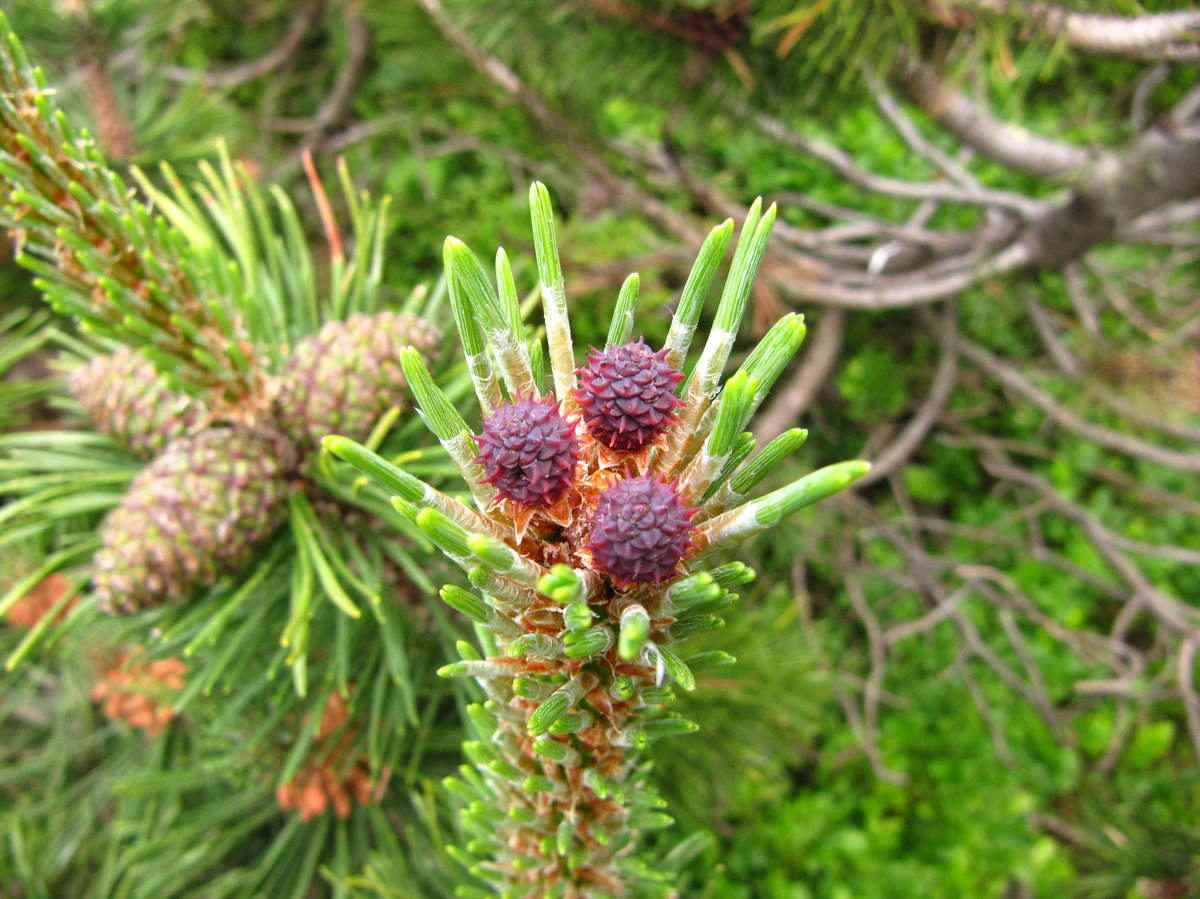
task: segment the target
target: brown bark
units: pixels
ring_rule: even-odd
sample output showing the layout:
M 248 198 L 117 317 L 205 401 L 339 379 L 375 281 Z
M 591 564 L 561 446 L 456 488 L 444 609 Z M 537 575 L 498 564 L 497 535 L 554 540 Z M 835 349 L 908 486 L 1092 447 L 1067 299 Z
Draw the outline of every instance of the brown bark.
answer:
M 1037 219 L 1021 239 L 1030 251 L 1030 266 L 1044 269 L 1056 269 L 1082 256 L 1093 247 L 1114 237 L 1120 228 L 1144 213 L 1200 195 L 1200 125 L 1194 124 L 1186 128 L 1158 127 L 1143 134 L 1124 152 L 1105 154 L 1084 172 L 1068 198 Z

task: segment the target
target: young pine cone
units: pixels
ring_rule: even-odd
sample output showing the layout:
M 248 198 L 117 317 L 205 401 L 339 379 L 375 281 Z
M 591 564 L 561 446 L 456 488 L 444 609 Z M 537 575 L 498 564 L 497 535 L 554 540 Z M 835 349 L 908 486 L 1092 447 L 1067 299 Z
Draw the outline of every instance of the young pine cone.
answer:
M 666 361 L 667 349 L 654 352 L 640 339 L 602 351 L 591 350 L 587 365 L 578 372 L 580 384 L 576 394 L 588 431 L 593 438 L 611 450 L 625 452 L 638 451 L 652 443 L 675 421 L 677 409 L 684 404 L 674 393 L 683 375 Z
M 295 452 L 280 435 L 236 427 L 221 427 L 176 440 L 136 477 L 118 507 L 111 512 L 101 527 L 102 546 L 95 556 L 94 587 L 99 605 L 108 612 L 129 613 L 167 601 L 186 599 L 197 587 L 211 585 L 222 574 L 244 564 L 257 544 L 275 530 L 287 513 L 288 475 L 295 462 Z
M 393 406 L 405 401 L 405 384 L 399 360 L 400 350 L 410 346 L 425 354 L 435 351 L 442 337 L 437 328 L 417 316 L 386 311 L 372 315 L 359 314 L 342 321 L 327 322 L 318 333 L 299 342 L 283 370 L 276 402 L 277 422 L 300 445 L 312 447 L 325 435 L 335 433 L 365 439 L 380 416 Z
M 98 430 L 108 435 L 144 460 L 154 458 L 174 440 L 200 428 L 208 414 L 201 400 L 171 390 L 149 360 L 129 348 L 121 348 L 110 355 L 98 356 L 71 372 L 68 378 L 69 391 Z

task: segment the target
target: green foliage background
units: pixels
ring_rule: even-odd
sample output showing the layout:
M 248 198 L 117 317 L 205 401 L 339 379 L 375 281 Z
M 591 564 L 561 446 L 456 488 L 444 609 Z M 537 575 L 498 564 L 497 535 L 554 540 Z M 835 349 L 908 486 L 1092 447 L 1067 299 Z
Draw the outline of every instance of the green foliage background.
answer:
M 947 629 L 908 644 L 893 658 L 879 743 L 888 767 L 909 777 L 901 786 L 876 777 L 836 696 L 845 671 L 864 671 L 866 641 L 852 616 L 835 561 L 820 548 L 844 524 L 829 512 L 760 539 L 749 551 L 761 578 L 746 594 L 742 619 L 716 641 L 742 663 L 711 677 L 680 710 L 703 723 L 703 735 L 671 743 L 655 762 L 682 833 L 711 828 L 718 842 L 694 865 L 684 895 L 720 899 L 873 899 L 1034 896 L 1146 897 L 1146 880 L 1196 878 L 1200 867 L 1200 784 L 1179 708 L 1155 703 L 1131 725 L 1128 749 L 1107 775 L 1092 771 L 1118 724 L 1112 706 L 1099 703 L 1073 722 L 1074 740 L 1059 740 L 1026 702 L 981 671 L 977 680 L 1005 752 L 962 681 L 948 674 L 960 648 Z M 479 248 L 503 244 L 527 277 L 531 263 L 524 189 L 534 175 L 548 181 L 564 208 L 565 270 L 601 272 L 620 262 L 612 284 L 572 296 L 578 344 L 601 343 L 621 275 L 643 262 L 640 322 L 648 339 L 662 339 L 680 274 L 661 258 L 673 245 L 634 211 L 607 208 L 578 176 L 570 153 L 480 79 L 413 4 L 378 1 L 360 5 L 372 40 L 371 61 L 345 116 L 376 130 L 343 150 L 358 182 L 395 198 L 388 268 L 397 293 L 439 274 L 441 240 L 450 231 Z M 171 162 L 182 169 L 211 153 L 217 135 L 270 179 L 297 182 L 296 137 L 262 124 L 314 114 L 348 49 L 337 3 L 288 69 L 223 92 L 166 77 L 170 66 L 217 70 L 268 52 L 295 13 L 294 4 L 97 0 L 82 17 L 46 0 L 12 0 L 13 24 L 63 87 L 63 101 L 85 119 L 94 111 L 70 74 L 81 42 L 103 49 L 121 109 L 135 137 L 130 163 Z M 581 23 L 572 4 L 515 0 L 510 4 L 458 4 L 477 36 L 588 129 L 610 141 L 674 141 L 730 197 L 795 191 L 831 203 L 859 206 L 859 194 L 827 169 L 779 149 L 730 115 L 725 92 L 743 90 L 721 59 L 709 60 L 702 90 L 681 92 L 680 73 L 689 51 L 637 30 Z M 769 22 L 804 5 L 781 0 L 756 8 L 751 44 L 756 84 L 752 97 L 807 131 L 852 148 L 861 164 L 898 177 L 925 179 L 933 173 L 879 117 L 855 74 L 859 58 L 892 50 L 916 28 L 899 2 L 837 3 L 789 57 L 777 58 Z M 1078 143 L 1117 141 L 1129 133 L 1124 115 L 1137 64 L 1079 57 L 1055 45 L 1014 43 L 1015 27 L 998 21 L 963 54 L 981 60 L 997 113 Z M 1049 451 L 1034 467 L 1059 490 L 1132 538 L 1200 549 L 1196 519 L 1133 502 L 1090 474 L 1099 466 L 1118 469 L 1146 488 L 1198 498 L 1194 477 L 1131 461 L 1045 427 L 1042 415 L 968 379 L 950 401 L 996 438 L 1036 443 Z M 797 466 L 857 454 L 872 427 L 904 415 L 923 397 L 937 353 L 935 339 L 906 312 L 854 315 L 843 358 L 812 419 L 813 438 Z M 912 499 L 960 525 L 1004 527 L 1011 506 L 992 491 L 974 451 L 934 441 L 901 475 Z M 1061 276 L 971 291 L 959 301 L 961 329 L 973 340 L 1010 358 L 1031 358 L 1040 350 L 1023 311 L 1022 290 L 1033 290 L 1049 309 L 1071 309 Z M 953 537 L 943 547 L 948 556 L 994 564 L 1067 627 L 1101 623 L 1111 612 L 1100 593 L 1016 550 Z M 1052 699 L 1065 702 L 1083 664 L 1042 634 L 1028 636 Z M 1075 526 L 1065 522 L 1044 536 L 1061 554 L 1099 578 L 1110 574 Z M 0 267 L 0 299 L 16 333 L 33 293 L 18 269 Z M 1150 578 L 1183 597 L 1200 596 L 1198 569 L 1148 560 Z M 1158 265 L 1156 251 L 1118 247 L 1102 254 L 1109 268 L 1129 270 Z M 1045 188 L 984 162 L 973 169 L 990 186 L 1036 192 Z M 1177 72 L 1153 96 L 1162 109 L 1195 80 Z M 865 547 L 876 566 L 902 570 L 905 562 L 880 541 Z M 991 609 L 969 605 L 971 619 L 985 635 L 1001 628 Z M 887 606 L 894 588 L 883 580 L 865 584 L 870 600 Z M 880 199 L 869 211 L 900 218 L 912 204 Z M 1125 324 L 1105 318 L 1107 340 L 1134 340 Z M 816 225 L 809 213 L 783 205 L 783 217 L 795 225 Z M 1172 3 L 1113 2 L 1112 11 L 1174 7 Z M 900 514 L 885 490 L 869 496 L 885 515 Z M 792 579 L 797 556 L 809 563 L 806 589 Z M 1 393 L 0 427 L 18 421 Z M 386 864 L 360 883 L 387 883 Z M 681 209 L 689 200 L 667 187 L 667 199 Z M 1044 822 L 1067 821 L 1074 839 Z M 891 611 L 913 614 L 901 595 Z

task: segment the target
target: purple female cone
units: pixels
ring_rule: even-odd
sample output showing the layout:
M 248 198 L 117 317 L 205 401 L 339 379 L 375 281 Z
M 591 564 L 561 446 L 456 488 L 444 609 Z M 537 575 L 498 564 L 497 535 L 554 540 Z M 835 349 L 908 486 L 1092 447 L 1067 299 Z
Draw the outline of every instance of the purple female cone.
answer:
M 590 353 L 587 366 L 579 371 L 579 384 L 576 395 L 588 431 L 593 438 L 610 450 L 633 452 L 641 450 L 662 434 L 675 419 L 677 410 L 682 404 L 674 392 L 683 376 L 666 361 L 666 349 L 654 352 L 640 339 L 622 345 Z
M 617 482 L 601 495 L 592 519 L 588 544 L 594 566 L 620 583 L 629 584 L 659 583 L 675 575 L 682 560 L 692 545 L 691 519 L 696 511 L 682 501 L 673 486 L 648 475 Z
M 544 509 L 559 501 L 567 492 L 573 482 L 576 464 L 579 457 L 579 444 L 573 424 L 562 416 L 554 399 L 524 399 L 499 408 L 484 420 L 482 433 L 479 438 L 480 452 L 478 457 L 487 481 L 496 488 L 501 497 L 529 508 Z

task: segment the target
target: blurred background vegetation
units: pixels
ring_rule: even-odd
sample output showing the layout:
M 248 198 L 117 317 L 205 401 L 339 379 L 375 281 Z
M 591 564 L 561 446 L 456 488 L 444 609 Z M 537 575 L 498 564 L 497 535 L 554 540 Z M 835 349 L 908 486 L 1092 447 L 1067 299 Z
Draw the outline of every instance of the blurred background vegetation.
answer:
M 1184 166 L 1198 160 L 1200 25 L 1194 17 L 1164 39 L 1125 39 L 1130 20 L 1196 10 L 1171 0 L 1062 0 L 1058 5 L 950 0 L 254 0 L 5 0 L 13 24 L 73 115 L 90 125 L 113 165 L 193 169 L 221 140 L 265 183 L 302 186 L 301 153 L 310 150 L 323 170 L 344 156 L 357 184 L 393 198 L 386 273 L 395 295 L 437 280 L 447 232 L 483 248 L 503 243 L 529 283 L 526 188 L 534 177 L 549 183 L 565 216 L 561 241 L 579 343 L 600 343 L 622 278 L 640 271 L 646 338 L 661 340 L 701 230 L 761 195 L 781 202 L 782 220 L 753 307 L 758 331 L 791 307 L 809 316 L 809 345 L 760 417 L 760 433 L 802 424 L 814 432 L 796 468 L 859 455 L 880 462 L 874 481 L 816 516 L 758 539 L 745 558 L 761 572 L 735 624 L 712 641 L 741 663 L 706 677 L 686 708 L 704 735 L 673 742 L 656 763 L 682 832 L 710 829 L 717 841 L 694 864 L 685 896 L 780 899 L 919 897 L 1179 897 L 1200 894 L 1200 710 L 1193 677 L 1200 632 L 1200 185 L 1184 176 L 1157 193 L 1102 174 L 1176 140 Z M 52 425 L 52 369 L 36 351 L 42 315 L 28 277 L 0 247 L 1 428 Z M 50 818 L 0 847 L 0 896 L 71 895 L 31 890 L 15 861 L 53 850 L 55 876 L 76 877 L 93 862 Z M 403 881 L 380 860 L 346 889 L 441 896 L 437 872 Z M 61 710 L 36 721 L 5 717 L 24 746 L 54 738 L 79 749 L 78 720 Z M 404 783 L 403 814 L 455 760 L 447 740 Z M 85 689 L 53 698 L 26 681 L 9 709 L 62 702 L 87 716 Z M 170 744 L 134 750 L 186 769 L 199 749 L 177 734 Z M 47 785 L 0 773 L 0 803 Z M 1007 156 L 987 115 L 1020 127 Z M 89 802 L 99 829 L 111 814 L 101 782 Z M 318 242 L 320 217 L 302 189 L 293 193 Z M 981 129 L 954 117 L 958 100 L 985 116 Z M 152 781 L 143 779 L 112 801 L 138 802 Z

